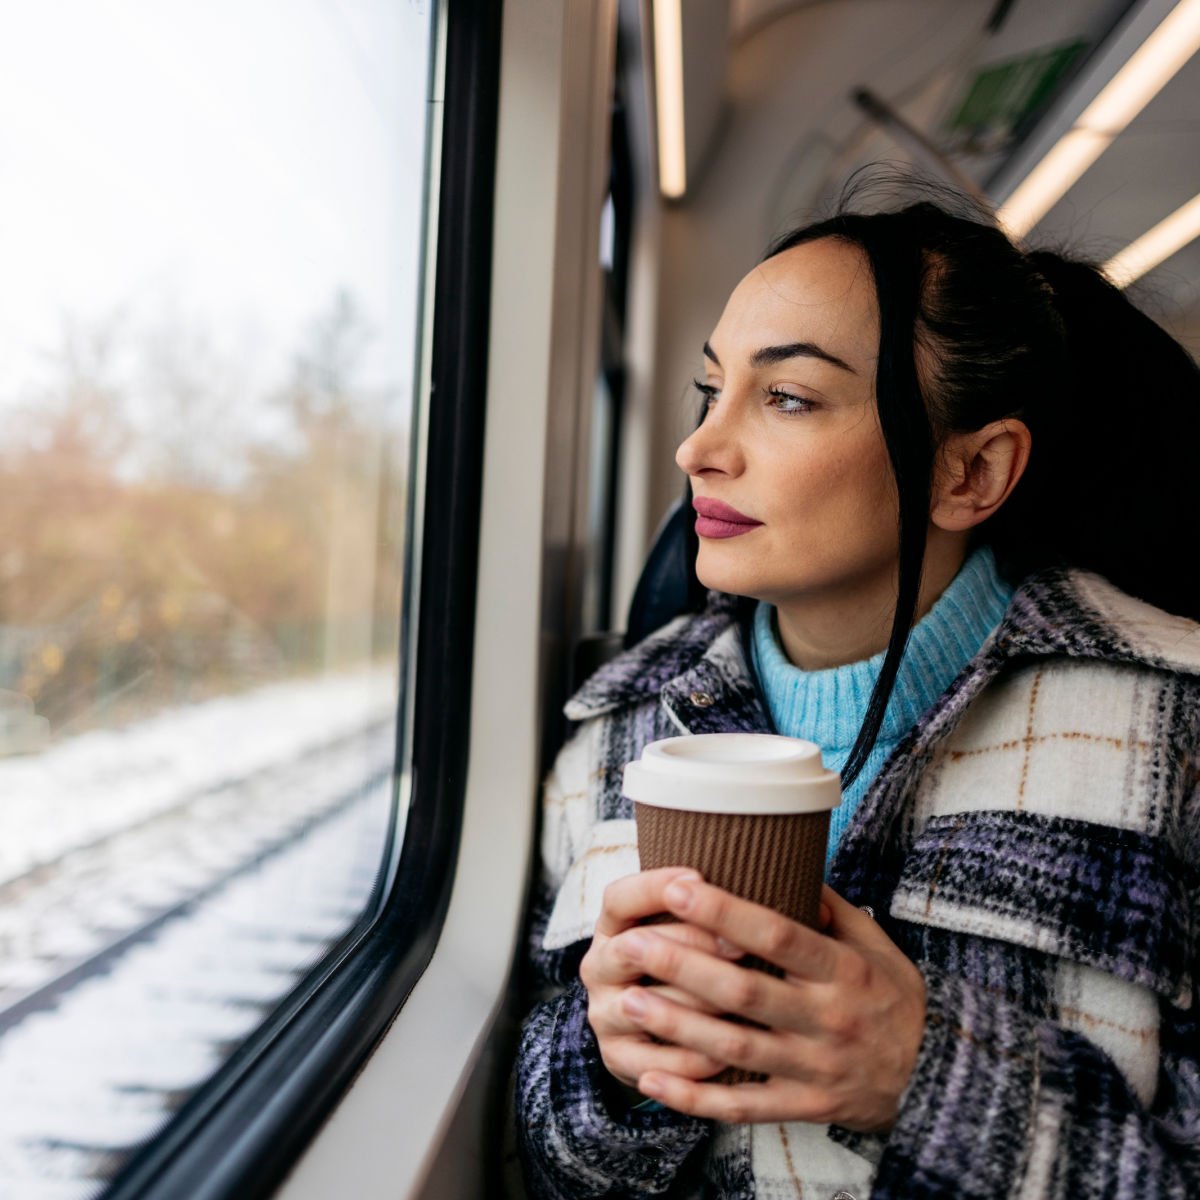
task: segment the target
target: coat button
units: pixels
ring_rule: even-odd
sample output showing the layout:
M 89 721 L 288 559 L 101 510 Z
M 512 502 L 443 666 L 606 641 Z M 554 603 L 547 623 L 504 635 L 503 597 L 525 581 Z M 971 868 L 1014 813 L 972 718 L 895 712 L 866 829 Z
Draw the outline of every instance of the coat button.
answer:
M 856 1197 L 848 1191 L 844 1190 L 840 1190 L 832 1196 L 831 1200 L 856 1200 Z
M 690 702 L 694 707 L 703 709 L 711 707 L 715 703 L 715 699 L 711 693 L 704 691 L 693 691 L 689 697 Z

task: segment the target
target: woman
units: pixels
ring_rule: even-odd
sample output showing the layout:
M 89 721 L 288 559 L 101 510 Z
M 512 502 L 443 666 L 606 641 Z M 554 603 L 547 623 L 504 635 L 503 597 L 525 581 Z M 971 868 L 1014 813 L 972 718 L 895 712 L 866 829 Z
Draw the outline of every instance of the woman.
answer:
M 518 1066 L 518 1127 L 532 1196 L 1183 1197 L 1200 1189 L 1200 1072 L 1194 999 L 1200 686 L 1200 608 L 1187 555 L 1197 543 L 1189 466 L 1200 443 L 1200 379 L 1189 355 L 1091 268 L 1045 252 L 1023 253 L 994 228 L 923 203 L 891 214 L 841 216 L 789 235 L 739 284 L 704 349 L 704 419 L 676 455 L 691 484 L 705 609 L 679 618 L 598 672 L 567 706 L 578 727 L 546 787 L 545 892 L 534 957 L 557 991 L 526 1022 Z M 681 869 L 640 873 L 619 769 L 658 736 L 769 729 L 816 741 L 843 778 L 845 800 L 835 814 L 820 934 L 726 894 Z M 767 1082 L 729 1086 L 710 1081 L 727 1064 L 766 1073 Z M 747 953 L 777 964 L 780 979 L 738 965 Z M 641 925 L 663 911 L 678 923 Z

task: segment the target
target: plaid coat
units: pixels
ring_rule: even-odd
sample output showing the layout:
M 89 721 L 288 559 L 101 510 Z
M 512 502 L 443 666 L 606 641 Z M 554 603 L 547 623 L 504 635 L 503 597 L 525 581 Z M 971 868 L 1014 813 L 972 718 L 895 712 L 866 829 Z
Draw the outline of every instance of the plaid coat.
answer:
M 1193 976 L 1200 925 L 1197 865 L 1200 860 L 1200 626 L 1133 600 L 1095 575 L 1073 571 L 1036 575 L 1020 587 L 996 632 L 888 759 L 855 814 L 831 866 L 830 885 L 855 904 L 870 904 L 890 936 L 920 968 L 928 986 L 927 1030 L 895 1127 L 886 1137 L 806 1124 L 730 1126 L 699 1121 L 670 1111 L 638 1112 L 611 1101 L 576 972 L 608 882 L 638 869 L 630 805 L 620 794 L 621 768 L 650 740 L 675 734 L 769 729 L 731 597 L 713 594 L 706 612 L 678 619 L 596 673 L 570 702 L 566 713 L 581 724 L 560 755 L 545 792 L 543 901 L 536 922 L 534 959 L 554 992 L 525 1023 L 517 1069 L 518 1132 L 530 1193 L 539 1198 L 687 1196 L 913 1198 L 1136 1198 L 1200 1196 L 1200 1058 Z

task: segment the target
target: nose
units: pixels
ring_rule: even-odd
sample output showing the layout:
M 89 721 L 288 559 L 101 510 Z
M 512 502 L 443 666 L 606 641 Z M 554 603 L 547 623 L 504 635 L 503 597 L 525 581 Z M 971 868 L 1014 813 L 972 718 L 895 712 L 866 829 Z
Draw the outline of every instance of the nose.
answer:
M 708 473 L 736 476 L 744 469 L 743 449 L 730 406 L 719 398 L 717 403 L 709 408 L 698 428 L 679 445 L 675 458 L 678 467 L 690 477 L 702 476 Z

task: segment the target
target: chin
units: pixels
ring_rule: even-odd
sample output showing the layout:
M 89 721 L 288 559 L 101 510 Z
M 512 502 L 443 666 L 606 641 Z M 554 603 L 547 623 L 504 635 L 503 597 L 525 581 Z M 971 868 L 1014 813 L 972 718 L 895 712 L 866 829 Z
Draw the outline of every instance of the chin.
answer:
M 727 563 L 713 563 L 711 555 L 706 555 L 703 545 L 696 561 L 696 576 L 705 588 L 733 595 L 758 598 L 759 585 L 762 581 L 755 572 L 741 569 Z

